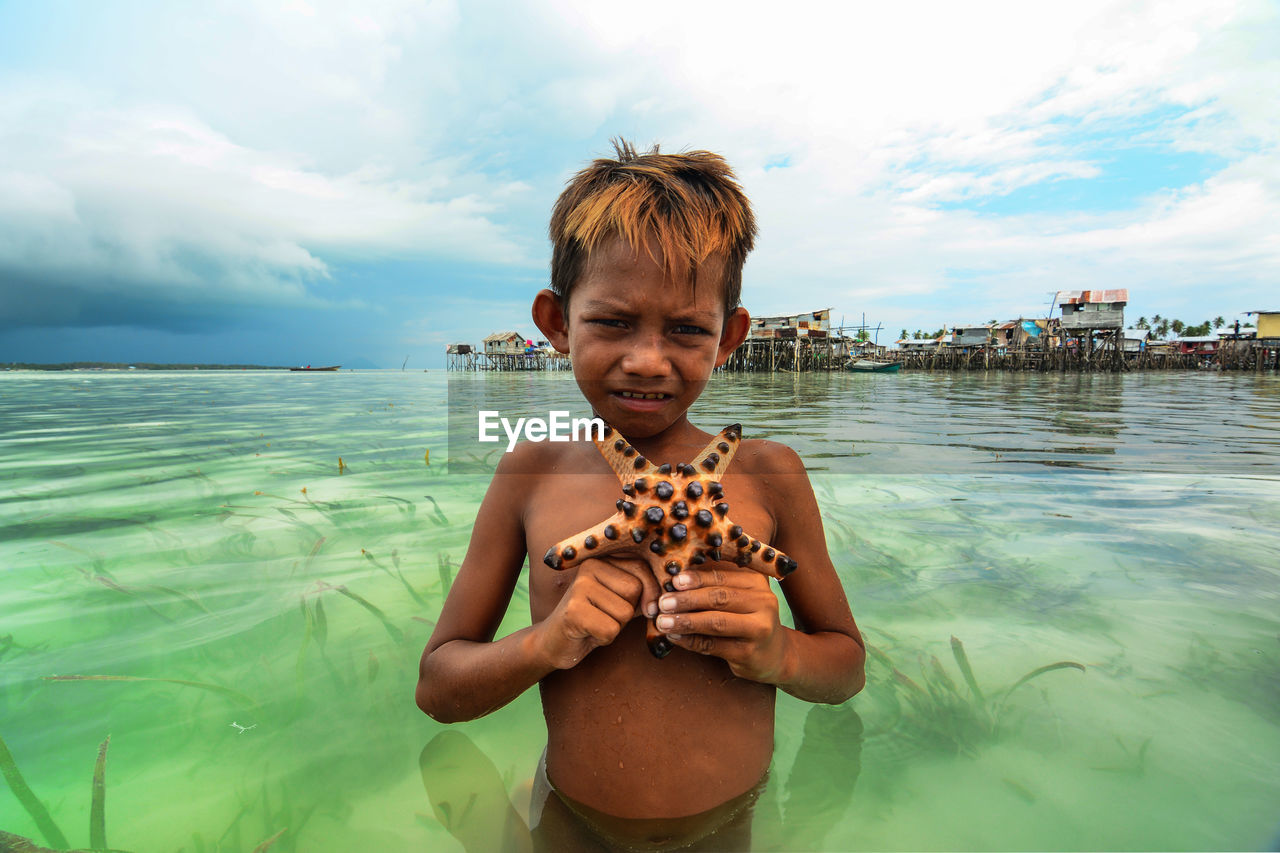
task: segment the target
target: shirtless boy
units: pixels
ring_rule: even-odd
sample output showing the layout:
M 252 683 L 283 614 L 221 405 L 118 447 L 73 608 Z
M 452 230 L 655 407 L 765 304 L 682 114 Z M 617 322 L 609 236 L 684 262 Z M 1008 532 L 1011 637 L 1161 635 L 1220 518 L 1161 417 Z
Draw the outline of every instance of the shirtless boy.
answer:
M 776 689 L 811 702 L 841 704 L 864 686 L 865 649 L 825 545 L 819 510 L 801 460 L 782 444 L 746 438 L 721 481 L 736 523 L 797 561 L 799 568 L 779 584 L 797 627 L 784 627 L 768 576 L 724 561 L 687 568 L 671 580 L 675 592 L 661 589 L 662 560 L 641 547 L 557 572 L 542 561 L 550 546 L 613 513 L 620 482 L 593 443 L 522 443 L 502 459 L 476 519 L 470 546 L 423 656 L 416 696 L 420 709 L 442 723 L 488 715 L 538 683 L 548 731 L 544 773 L 554 801 L 601 836 L 646 832 L 654 819 L 674 819 L 680 844 L 721 830 L 736 807 L 758 790 L 771 763 Z M 640 154 L 621 141 L 616 160 L 598 160 L 571 180 L 551 215 L 552 287 L 534 297 L 533 319 L 557 351 L 571 354 L 576 381 L 595 413 L 655 464 L 691 462 L 712 438 L 687 417 L 715 366 L 723 364 L 748 333 L 749 315 L 739 304 L 743 263 L 756 235 L 750 205 L 723 159 L 708 152 Z M 527 559 L 532 625 L 503 638 L 493 639 Z M 645 643 L 646 619 L 654 617 L 674 649 L 663 659 L 654 658 Z

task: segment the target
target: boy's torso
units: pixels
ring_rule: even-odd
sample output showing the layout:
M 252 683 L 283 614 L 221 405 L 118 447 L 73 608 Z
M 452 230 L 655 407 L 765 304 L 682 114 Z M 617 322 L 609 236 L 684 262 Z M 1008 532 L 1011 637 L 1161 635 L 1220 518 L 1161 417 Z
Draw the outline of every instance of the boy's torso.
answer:
M 773 750 L 774 687 L 734 677 L 724 660 L 677 649 L 659 661 L 646 648 L 644 619 L 634 618 L 610 646 L 596 649 L 574 668 L 554 673 L 542 681 L 541 690 L 549 737 L 547 761 L 550 780 L 567 795 L 604 812 L 623 817 L 672 817 L 697 813 L 716 806 L 752 788 L 766 772 Z M 575 570 L 555 571 L 544 565 L 540 556 L 554 543 L 612 514 L 621 485 L 592 444 L 581 444 L 542 448 L 553 455 L 545 475 L 534 480 L 525 503 L 524 524 L 529 559 L 531 616 L 535 622 L 548 616 L 574 577 Z M 772 540 L 775 526 L 760 481 L 748 474 L 752 454 L 749 442 L 722 481 L 735 520 L 759 539 Z M 724 571 L 745 571 L 728 562 L 717 565 Z M 655 458 L 656 464 L 688 460 Z

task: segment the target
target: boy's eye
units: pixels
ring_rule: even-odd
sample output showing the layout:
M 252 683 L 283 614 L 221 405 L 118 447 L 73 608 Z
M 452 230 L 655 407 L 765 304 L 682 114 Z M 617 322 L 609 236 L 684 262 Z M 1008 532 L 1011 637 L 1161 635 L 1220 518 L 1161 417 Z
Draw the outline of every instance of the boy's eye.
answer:
M 624 325 L 622 320 L 615 318 L 590 318 L 586 321 L 595 325 L 600 325 L 610 327 L 620 327 Z
M 675 327 L 675 332 L 682 334 L 689 334 L 702 335 L 709 334 L 708 330 L 699 326 L 688 324 L 681 324 Z

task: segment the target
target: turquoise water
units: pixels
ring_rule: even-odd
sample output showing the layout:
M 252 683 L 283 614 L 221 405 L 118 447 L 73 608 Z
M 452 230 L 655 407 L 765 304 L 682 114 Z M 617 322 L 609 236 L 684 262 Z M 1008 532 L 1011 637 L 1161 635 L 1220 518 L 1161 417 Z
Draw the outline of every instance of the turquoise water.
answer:
M 873 650 L 867 690 L 836 710 L 780 697 L 773 780 L 757 815 L 761 846 L 828 850 L 1235 849 L 1269 845 L 1280 827 L 1280 389 L 1275 376 L 900 375 L 716 377 L 694 415 L 708 429 L 741 420 L 747 436 L 786 440 L 809 464 L 835 565 Z M 450 389 L 442 373 L 92 373 L 0 373 L 0 733 L 18 770 L 72 848 L 89 846 L 95 763 L 105 737 L 105 842 L 128 851 L 251 850 L 274 836 L 273 851 L 461 849 L 446 828 L 472 819 L 458 809 L 436 811 L 426 793 L 418 756 L 442 729 L 412 704 L 417 662 L 467 540 L 487 477 L 446 471 Z M 510 793 L 524 791 L 545 740 L 535 692 L 485 719 L 456 727 L 481 749 Z M 574 395 L 563 377 L 459 377 L 454 402 L 480 384 L 491 399 L 537 411 Z M 0 829 L 50 844 L 29 808 L 0 790 Z M 519 589 L 503 631 L 527 624 L 527 595 Z M 127 680 L 54 679 L 50 676 L 116 676 Z M 981 701 L 962 674 L 967 660 Z

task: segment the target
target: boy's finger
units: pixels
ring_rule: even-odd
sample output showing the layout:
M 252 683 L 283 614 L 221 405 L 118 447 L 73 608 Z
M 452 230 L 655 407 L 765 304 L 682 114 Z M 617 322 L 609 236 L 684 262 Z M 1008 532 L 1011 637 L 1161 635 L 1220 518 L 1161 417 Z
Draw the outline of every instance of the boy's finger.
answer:
M 589 640 L 594 647 L 604 646 L 612 643 L 621 631 L 623 624 L 605 612 L 599 609 L 593 609 L 590 613 L 582 614 L 575 622 L 575 629 L 571 635 L 577 640 Z
M 623 595 L 605 585 L 601 585 L 587 592 L 586 599 L 596 609 L 603 612 L 620 625 L 627 623 L 634 616 L 635 604 L 629 596 Z
M 614 574 L 609 587 L 629 599 L 634 599 L 636 611 L 644 615 L 653 616 L 657 611 L 657 601 L 661 593 L 652 571 L 646 562 L 639 560 L 625 560 L 621 561 L 605 560 L 607 564 L 616 569 L 619 574 Z M 637 597 L 630 581 L 620 575 L 625 575 L 639 582 L 640 591 Z
M 740 656 L 745 649 L 745 642 L 738 639 L 714 637 L 706 635 L 694 635 L 668 634 L 667 639 L 673 644 L 689 651 L 704 655 L 720 657 L 726 660 L 733 660 Z
M 658 612 L 658 599 L 662 593 L 651 571 L 647 569 L 640 575 L 642 590 L 637 607 L 638 611 L 643 615 L 651 617 L 656 616 Z
M 748 639 L 760 633 L 759 620 L 743 614 L 730 613 L 722 611 L 706 611 L 708 612 L 661 614 L 657 617 L 656 624 L 661 632 L 684 636 L 692 634 L 714 637 Z
M 767 592 L 759 590 L 719 586 L 713 586 L 674 593 L 664 593 L 659 600 L 660 612 L 669 613 L 703 611 L 723 611 L 735 613 L 753 613 L 772 605 L 776 608 L 776 599 L 771 591 Z
M 716 568 L 707 569 L 685 569 L 673 578 L 672 583 L 679 591 L 713 587 L 725 587 L 746 589 L 767 586 L 768 582 L 767 577 L 755 572 L 736 570 L 724 570 Z

